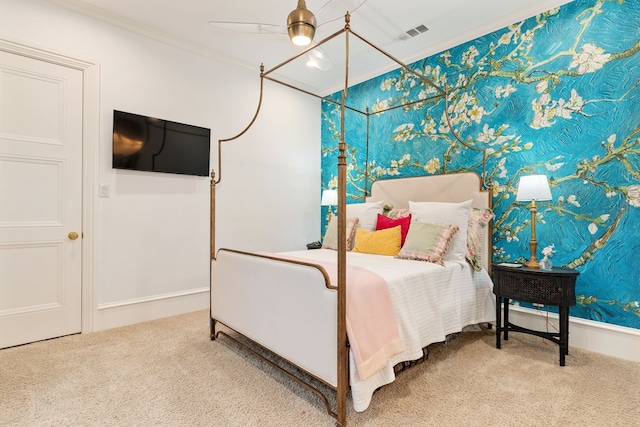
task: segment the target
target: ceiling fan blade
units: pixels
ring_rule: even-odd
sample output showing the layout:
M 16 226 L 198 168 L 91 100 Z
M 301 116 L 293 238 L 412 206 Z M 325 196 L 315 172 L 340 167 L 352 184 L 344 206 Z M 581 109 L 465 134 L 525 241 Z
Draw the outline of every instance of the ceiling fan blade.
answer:
M 332 68 L 332 64 L 331 60 L 325 51 L 319 47 L 315 47 L 315 48 L 307 53 L 308 58 L 311 65 L 318 69 L 322 71 L 327 71 Z
M 368 0 L 328 0 L 315 14 L 319 26 L 344 18 L 345 14 L 348 12 L 352 14 Z
M 209 21 L 209 25 L 221 30 L 253 34 L 287 34 L 287 26 L 261 23 L 238 22 L 228 21 Z

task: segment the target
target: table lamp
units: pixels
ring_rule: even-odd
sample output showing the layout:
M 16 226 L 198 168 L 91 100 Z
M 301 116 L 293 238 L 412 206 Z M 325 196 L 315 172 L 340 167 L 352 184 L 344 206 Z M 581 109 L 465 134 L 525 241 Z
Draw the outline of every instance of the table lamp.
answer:
M 337 205 L 338 201 L 338 197 L 337 190 L 333 189 L 334 190 L 323 190 L 322 195 L 321 202 L 321 206 L 328 206 L 329 214 L 329 220 L 333 215 L 331 207 Z
M 530 258 L 524 265 L 529 268 L 536 269 L 540 268 L 536 255 L 537 245 L 535 228 L 536 222 L 536 201 L 551 200 L 551 193 L 546 175 L 538 175 L 534 174 L 521 177 L 518 183 L 516 201 L 530 201 L 531 221 Z

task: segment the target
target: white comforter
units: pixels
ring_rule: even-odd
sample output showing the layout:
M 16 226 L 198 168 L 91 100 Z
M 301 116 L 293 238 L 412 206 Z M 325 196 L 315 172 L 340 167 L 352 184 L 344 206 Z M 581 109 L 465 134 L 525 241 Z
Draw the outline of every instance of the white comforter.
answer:
M 393 257 L 349 252 L 346 259 L 349 264 L 369 269 L 384 278 L 388 282 L 397 323 L 404 348 L 403 352 L 389 360 L 386 366 L 375 375 L 363 381 L 359 378 L 352 355 L 350 355 L 350 380 L 354 409 L 359 412 L 363 411 L 369 406 L 374 391 L 381 386 L 391 382 L 396 378 L 392 367 L 401 362 L 418 359 L 422 356 L 422 349 L 430 344 L 444 341 L 448 334 L 459 332 L 466 326 L 495 320 L 495 298 L 492 292 L 492 281 L 485 270 L 475 271 L 468 264 L 449 261 L 445 262 L 445 267 L 426 262 L 394 259 Z M 331 250 L 310 250 L 284 253 L 284 255 L 321 261 L 335 261 L 337 257 L 336 252 Z

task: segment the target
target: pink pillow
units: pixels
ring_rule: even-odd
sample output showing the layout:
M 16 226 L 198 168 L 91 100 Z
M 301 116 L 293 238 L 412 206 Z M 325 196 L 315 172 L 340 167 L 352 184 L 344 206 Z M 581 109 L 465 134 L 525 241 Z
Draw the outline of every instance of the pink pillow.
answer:
M 411 220 L 411 216 L 410 214 L 406 217 L 394 219 L 380 214 L 378 215 L 376 230 L 386 229 L 395 227 L 399 225 L 401 228 L 401 245 L 404 245 L 405 240 L 410 226 Z

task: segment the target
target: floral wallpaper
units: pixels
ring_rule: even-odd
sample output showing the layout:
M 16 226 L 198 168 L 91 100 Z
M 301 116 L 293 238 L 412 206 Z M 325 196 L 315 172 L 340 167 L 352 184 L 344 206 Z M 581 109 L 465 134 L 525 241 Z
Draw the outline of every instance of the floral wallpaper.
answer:
M 640 251 L 640 43 L 640 0 L 578 0 L 409 65 L 447 92 L 447 97 L 412 73 L 399 69 L 349 88 L 347 104 L 364 112 L 367 106 L 372 114 L 365 115 L 348 110 L 345 121 L 346 142 L 348 146 L 348 202 L 362 201 L 373 180 L 395 177 L 474 171 L 485 176 L 486 183 L 492 183 L 494 213 L 493 262 L 524 262 L 529 256 L 529 242 L 531 234 L 529 205 L 515 200 L 518 178 L 531 172 L 548 175 L 553 200 L 538 202 L 536 233 L 539 259 L 545 251 L 554 265 L 575 268 L 580 272 L 576 285 L 577 305 L 570 310 L 572 316 L 640 329 L 640 262 L 636 262 Z M 337 148 L 339 137 L 339 108 L 333 103 L 322 102 L 322 188 L 337 187 Z M 328 97 L 338 101 L 339 92 Z

